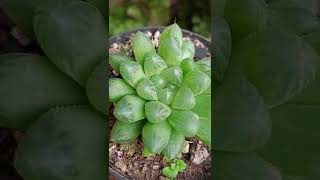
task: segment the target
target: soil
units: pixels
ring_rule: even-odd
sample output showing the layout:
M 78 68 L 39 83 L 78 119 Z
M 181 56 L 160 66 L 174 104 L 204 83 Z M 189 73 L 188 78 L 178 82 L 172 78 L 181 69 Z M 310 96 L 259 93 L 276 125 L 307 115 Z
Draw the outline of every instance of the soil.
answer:
M 109 142 L 109 164 L 112 169 L 126 178 L 140 180 L 144 179 L 151 180 L 162 180 L 169 179 L 162 175 L 162 169 L 170 164 L 162 155 L 158 155 L 146 158 L 144 158 L 142 154 L 143 146 L 141 136 L 134 141 L 128 144 L 121 144 L 113 142 Z M 203 180 L 210 179 L 211 175 L 211 157 L 209 148 L 200 141 L 195 138 L 187 138 L 186 141 L 183 152 L 179 155 L 179 159 L 182 159 L 187 165 L 187 169 L 178 175 L 176 179 L 179 180 Z M 113 39 L 109 40 L 110 45 L 109 52 L 123 52 L 130 56 L 133 55 L 130 47 L 131 40 L 134 33 L 130 32 L 121 36 L 121 39 Z M 189 38 L 193 41 L 196 47 L 196 58 L 200 59 L 211 56 L 209 46 L 191 34 L 184 33 L 184 37 Z M 151 38 L 154 45 L 156 48 L 158 45 L 160 32 L 156 30 L 148 30 L 144 32 Z M 116 120 L 112 113 L 114 106 L 112 105 L 109 109 L 109 134 L 111 131 L 112 127 Z M 110 76 L 113 77 L 118 77 L 119 75 L 109 67 L 111 71 Z

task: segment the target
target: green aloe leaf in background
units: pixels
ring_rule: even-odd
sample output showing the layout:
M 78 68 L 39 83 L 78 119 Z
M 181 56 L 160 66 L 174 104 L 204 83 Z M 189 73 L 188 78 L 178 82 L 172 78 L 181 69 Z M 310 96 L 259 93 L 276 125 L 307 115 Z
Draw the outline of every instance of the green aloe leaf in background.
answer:
M 212 38 L 214 43 L 213 46 L 213 51 L 216 55 L 213 57 L 212 64 L 213 64 L 212 68 L 214 75 L 214 76 L 217 80 L 221 82 L 224 76 L 224 74 L 228 66 L 232 48 L 232 40 L 230 27 L 228 23 L 224 18 L 220 17 L 214 17 L 212 21 L 213 27 L 213 33 L 212 31 L 213 36 Z
M 2 126 L 21 129 L 26 129 L 37 117 L 39 113 L 43 113 L 49 109 L 59 105 L 87 104 L 85 93 L 78 84 L 61 72 L 45 57 L 33 54 L 13 53 L 15 54 L 6 54 L 0 56 L 0 80 L 1 84 L 0 93 L 0 114 L 2 118 L 1 125 Z
M 256 33 L 241 41 L 234 51 L 234 56 L 233 60 L 240 64 L 248 80 L 253 84 L 264 99 L 265 103 L 270 107 L 276 106 L 286 102 L 286 101 L 299 93 L 314 79 L 319 66 L 319 57 L 315 51 L 305 42 L 298 36 L 280 31 L 274 30 L 267 30 L 260 33 Z
M 100 13 L 105 17 L 106 20 L 108 17 L 107 15 L 108 9 L 107 10 L 108 5 L 106 0 L 85 0 L 90 3 L 99 9 Z
M 279 28 L 277 29 L 282 29 L 301 35 L 307 33 L 312 32 L 319 23 L 318 19 L 312 12 L 307 9 L 302 8 L 299 6 L 294 4 L 294 3 L 280 1 L 276 1 L 273 3 L 269 3 L 268 16 L 268 21 L 272 27 Z
M 246 80 L 245 76 L 241 73 L 237 67 L 233 65 L 227 71 L 226 76 L 221 86 L 218 87 L 214 93 L 213 119 L 213 125 L 214 129 L 213 134 L 213 146 L 215 150 L 231 151 L 236 152 L 250 151 L 262 146 L 266 143 L 271 133 L 271 123 L 269 117 L 268 110 L 262 98 L 258 93 L 254 86 L 250 82 Z
M 28 130 L 28 132 L 19 145 L 16 153 L 15 166 L 20 174 L 27 180 L 41 180 L 45 179 L 50 180 L 64 179 L 73 180 L 102 179 L 106 178 L 105 164 L 106 160 L 105 152 L 106 152 L 105 138 L 107 127 L 107 122 L 104 117 L 94 112 L 88 107 L 68 106 L 70 107 L 60 107 L 52 109 L 37 119 Z
M 25 135 L 19 143 L 15 158 L 15 167 L 23 178 L 27 180 L 67 180 L 76 179 L 80 180 L 95 179 L 106 179 L 107 175 L 105 167 L 106 158 L 105 153 L 107 149 L 105 139 L 107 128 L 106 114 L 108 86 L 107 79 L 106 46 L 105 42 L 107 38 L 107 26 L 103 17 L 97 8 L 88 3 L 75 0 L 42 1 L 34 0 L 9 1 L 5 0 L 0 3 L 2 8 L 17 25 L 21 29 L 31 37 L 35 36 L 47 57 L 33 54 L 24 54 L 20 53 L 0 55 L 0 61 L 0 99 L 0 126 L 24 131 Z M 140 128 L 138 134 L 142 133 Z
M 225 10 L 225 17 L 231 28 L 232 35 L 232 39 L 234 40 L 238 40 L 243 38 L 250 34 L 252 32 L 254 32 L 262 30 L 266 28 L 267 24 L 267 16 L 266 11 L 267 6 L 264 0 L 241 0 L 243 1 L 235 0 L 228 0 L 226 1 Z M 247 23 L 242 23 L 245 21 Z
M 98 110 L 103 114 L 107 114 L 107 110 L 106 110 L 108 98 L 108 93 L 107 91 L 108 87 L 107 70 L 106 72 L 107 66 L 107 61 L 103 61 L 99 64 L 98 64 L 94 71 L 91 74 L 87 82 L 86 87 L 86 93 L 91 104 Z
M 66 5 L 58 5 L 55 7 L 51 7 L 50 4 L 38 8 L 34 19 L 34 28 L 37 39 L 41 47 L 52 62 L 59 67 L 59 69 L 70 76 L 81 85 L 85 85 L 91 72 L 93 71 L 97 64 L 106 58 L 106 46 L 107 30 L 103 16 L 93 7 L 84 2 L 73 2 Z
M 251 0 L 239 2 L 233 0 L 219 1 L 221 9 L 218 17 L 214 18 L 213 30 L 216 37 L 213 37 L 213 50 L 216 55 L 213 59 L 213 76 L 220 82 L 213 92 L 214 105 L 213 110 L 214 114 L 213 119 L 213 146 L 215 157 L 213 178 L 220 180 L 240 180 L 244 179 L 253 180 L 307 180 L 320 179 L 319 166 L 318 145 L 315 140 L 318 136 L 316 119 L 319 119 L 319 66 L 319 19 L 316 15 L 319 11 L 317 7 L 318 1 L 314 0 L 270 0 L 265 2 Z M 228 62 L 225 78 L 221 78 L 221 74 L 214 72 Z M 231 47 L 227 29 L 227 24 L 230 24 L 232 40 Z M 226 58 L 226 49 L 231 48 L 231 59 Z M 222 23 L 224 18 L 226 22 Z
M 214 152 L 215 156 L 215 160 L 214 171 L 217 172 L 213 174 L 213 178 L 219 180 L 276 180 L 282 180 L 280 172 L 271 164 L 267 162 L 260 157 L 255 153 L 245 152 L 247 153 L 234 153 L 220 152 L 216 151 L 218 152 Z
M 320 104 L 315 105 L 293 104 L 285 104 L 271 109 L 272 129 L 272 136 L 268 142 L 259 152 L 264 158 L 277 167 L 284 173 L 306 178 L 307 179 L 317 179 L 320 177 L 319 170 L 320 161 L 319 152 L 319 144 L 317 140 L 320 136 L 318 130 L 320 125 L 318 120 L 320 115 Z

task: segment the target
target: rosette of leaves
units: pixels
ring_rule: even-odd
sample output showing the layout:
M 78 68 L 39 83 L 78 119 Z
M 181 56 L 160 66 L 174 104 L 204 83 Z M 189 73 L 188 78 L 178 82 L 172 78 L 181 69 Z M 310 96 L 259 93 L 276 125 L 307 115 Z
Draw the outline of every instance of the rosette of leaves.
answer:
M 217 16 L 213 18 L 213 40 L 214 48 L 212 65 L 214 79 L 218 81 L 213 91 L 215 105 L 213 109 L 214 116 L 213 127 L 214 172 L 213 177 L 217 180 L 240 180 L 244 179 L 253 180 L 308 180 L 320 178 L 319 169 L 320 160 L 318 139 L 320 135 L 318 131 L 320 125 L 318 121 L 320 117 L 319 84 L 319 67 L 320 63 L 319 52 L 319 18 L 315 15 L 318 11 L 314 5 L 318 4 L 318 0 L 271 0 L 267 3 L 262 0 L 221 0 L 217 6 L 220 10 L 215 12 Z
M 1 6 L 21 29 L 28 33 L 32 33 L 46 55 L 41 55 L 25 53 L 13 53 L 0 55 L 0 126 L 15 129 L 25 133 L 23 137 L 18 143 L 18 147 L 15 153 L 14 165 L 20 175 L 26 180 L 85 180 L 92 179 L 101 180 L 107 178 L 107 172 L 105 168 L 107 151 L 105 138 L 107 133 L 107 69 L 106 52 L 107 26 L 104 18 L 98 10 L 105 8 L 101 6 L 96 7 L 91 4 L 104 4 L 104 1 L 93 1 L 89 3 L 81 1 L 49 1 L 29 0 L 9 1 L 5 0 L 0 2 Z
M 144 155 L 163 154 L 170 159 L 176 158 L 181 151 L 185 141 L 185 137 L 191 137 L 196 136 L 206 144 L 210 146 L 211 142 L 211 99 L 210 84 L 211 86 L 210 65 L 210 60 L 206 60 L 194 61 L 195 48 L 193 42 L 188 39 L 183 39 L 181 29 L 177 24 L 173 24 L 164 29 L 160 36 L 159 48 L 155 49 L 150 38 L 140 31 L 134 34 L 132 41 L 133 58 L 121 53 L 110 54 L 109 62 L 112 68 L 121 75 L 121 78 L 109 78 L 109 100 L 114 103 L 114 107 L 113 114 L 117 120 L 111 131 L 111 140 L 120 143 L 127 143 L 133 141 L 141 134 L 144 145 Z

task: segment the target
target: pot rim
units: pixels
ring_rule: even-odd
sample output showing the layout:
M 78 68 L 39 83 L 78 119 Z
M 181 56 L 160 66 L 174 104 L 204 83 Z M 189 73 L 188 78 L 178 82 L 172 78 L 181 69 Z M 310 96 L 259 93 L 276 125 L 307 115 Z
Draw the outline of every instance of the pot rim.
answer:
M 122 39 L 125 35 L 134 33 L 140 31 L 147 32 L 145 31 L 149 31 L 156 32 L 158 29 L 161 33 L 165 28 L 165 26 L 146 26 L 148 27 L 137 28 L 124 32 L 118 34 L 110 37 L 109 40 L 109 45 L 114 43 L 117 42 L 121 42 Z M 195 38 L 199 39 L 203 44 L 204 42 L 207 48 L 210 53 L 211 47 L 211 40 L 203 36 L 190 31 L 185 29 L 181 29 L 183 34 L 188 36 Z M 109 159 L 109 174 L 116 177 L 117 180 L 129 180 L 132 178 L 127 175 L 123 173 L 120 173 L 112 168 L 110 165 L 111 161 Z
M 167 27 L 163 26 L 146 26 L 148 27 L 137 28 L 130 30 L 129 31 L 120 33 L 116 35 L 110 37 L 109 39 L 109 43 L 113 43 L 122 39 L 120 37 L 124 36 L 124 35 L 133 33 L 139 31 L 154 31 L 159 30 L 161 32 Z M 204 41 L 209 49 L 211 48 L 211 41 L 210 39 L 205 37 L 201 35 L 190 31 L 185 29 L 181 29 L 183 33 L 191 37 L 195 37 L 202 41 L 203 43 Z

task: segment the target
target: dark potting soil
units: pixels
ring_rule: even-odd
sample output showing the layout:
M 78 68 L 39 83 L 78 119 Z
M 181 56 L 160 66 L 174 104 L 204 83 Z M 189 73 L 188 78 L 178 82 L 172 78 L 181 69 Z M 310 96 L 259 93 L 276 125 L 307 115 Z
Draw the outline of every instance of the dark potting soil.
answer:
M 162 169 L 170 164 L 162 155 L 158 155 L 146 158 L 142 155 L 143 145 L 141 136 L 129 144 L 121 144 L 113 142 L 109 142 L 109 166 L 118 173 L 127 178 L 139 180 L 164 180 L 169 178 L 164 177 L 162 173 Z M 178 158 L 181 159 L 187 164 L 187 169 L 178 175 L 176 179 L 179 180 L 203 180 L 210 179 L 211 175 L 211 157 L 209 148 L 200 141 L 195 138 L 187 138 L 183 151 Z M 121 42 L 120 39 L 115 42 L 111 42 L 109 52 L 123 52 L 130 56 L 133 56 L 130 43 L 132 38 L 133 33 L 128 33 L 121 37 Z M 202 42 L 199 39 L 189 36 L 196 46 L 196 57 L 201 58 L 210 57 L 209 48 Z M 151 38 L 154 45 L 156 48 L 158 46 L 160 31 L 144 31 Z M 116 120 L 112 113 L 115 106 L 111 105 L 109 109 L 109 134 L 111 131 L 112 127 Z M 113 77 L 119 77 L 119 74 L 112 70 L 110 65 L 109 67 L 111 71 L 110 76 Z M 183 37 L 187 37 L 185 33 Z

